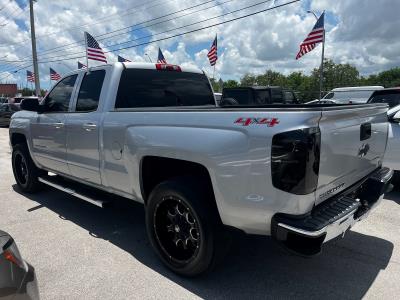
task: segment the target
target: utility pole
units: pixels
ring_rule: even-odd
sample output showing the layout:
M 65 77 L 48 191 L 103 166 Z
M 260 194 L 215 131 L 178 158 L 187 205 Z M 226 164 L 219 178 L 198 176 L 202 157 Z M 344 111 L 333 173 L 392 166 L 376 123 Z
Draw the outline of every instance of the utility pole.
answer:
M 33 3 L 34 1 L 36 2 L 37 0 L 29 0 L 30 6 L 30 15 L 31 33 L 32 51 L 35 80 L 35 84 L 36 96 L 40 98 L 41 93 L 40 92 L 40 87 L 39 72 L 37 56 L 36 45 L 35 29 L 34 18 Z

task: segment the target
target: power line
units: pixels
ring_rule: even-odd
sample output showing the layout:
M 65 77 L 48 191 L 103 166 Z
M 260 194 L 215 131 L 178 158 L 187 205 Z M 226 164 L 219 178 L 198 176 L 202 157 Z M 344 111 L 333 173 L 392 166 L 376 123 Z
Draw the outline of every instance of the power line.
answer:
M 1 8 L 0 7 L 0 11 L 2 11 L 4 9 L 14 1 L 10 0 L 8 0 L 10 1 Z
M 272 0 L 265 0 L 260 2 L 244 7 L 216 16 L 199 21 L 189 24 L 178 27 L 158 33 L 141 37 L 131 40 L 130 40 L 120 43 L 108 45 L 105 46 L 110 47 L 122 45 L 129 43 L 147 38 L 150 38 L 156 36 L 173 31 L 206 22 L 215 19 L 223 17 L 241 11 L 256 7 L 257 6 L 270 2 Z M 58 55 L 45 58 L 46 60 L 73 55 L 77 55 L 83 52 L 85 50 L 77 52 L 71 53 L 64 55 Z M 106 53 L 110 52 L 114 52 L 112 50 L 110 51 L 106 51 Z
M 223 2 L 218 3 L 210 7 L 209 7 L 182 15 L 155 23 L 135 29 L 127 31 L 127 32 L 102 38 L 98 38 L 112 33 L 121 31 L 154 21 L 160 19 L 182 12 L 188 10 L 207 4 L 215 0 L 210 0 L 205 2 L 195 5 L 164 15 L 157 17 L 144 21 L 131 25 L 118 29 L 108 32 L 94 36 L 98 42 L 100 41 L 124 34 L 131 33 L 142 29 L 147 28 L 167 22 L 173 20 L 184 17 L 188 15 L 202 11 L 219 6 L 220 6 L 229 2 L 236 1 L 234 0 L 230 0 Z M 39 52 L 39 56 L 44 54 L 48 52 L 57 52 L 62 51 L 66 49 L 65 46 L 68 49 L 76 48 L 80 46 L 79 44 L 84 44 L 84 40 L 79 40 L 81 41 L 71 43 L 66 45 L 60 46 L 42 51 Z M 67 46 L 74 45 L 78 45 L 79 46 L 71 47 Z M 50 50 L 61 49 L 58 51 L 52 51 Z
M 265 12 L 293 4 L 302 0 L 293 0 L 288 2 L 271 7 L 241 16 L 230 19 L 199 28 L 180 33 L 166 37 L 155 40 L 142 43 L 125 47 L 120 48 L 108 51 L 106 52 L 113 52 L 122 50 L 141 46 L 155 43 L 173 38 L 200 31 L 214 27 L 229 23 Z M 74 59 L 85 58 L 85 54 L 80 56 L 77 56 L 69 58 L 60 59 L 54 60 L 42 61 L 39 63 L 47 63 L 52 62 L 65 61 Z
M 37 37 L 38 39 L 44 37 L 61 33 L 59 32 L 71 31 L 76 28 L 80 28 L 85 27 L 89 25 L 93 25 L 105 22 L 107 18 L 108 19 L 116 15 L 120 18 L 129 15 L 135 14 L 139 11 L 138 10 L 136 10 L 133 12 L 126 13 L 121 15 L 120 12 L 115 13 L 102 18 L 97 19 L 100 20 L 104 20 L 102 21 L 87 23 L 80 25 L 74 26 L 60 30 L 60 31 L 43 34 Z M 141 10 L 140 11 L 147 9 L 157 7 L 155 6 L 163 5 L 168 2 L 175 1 L 177 0 L 162 0 L 160 1 L 162 2 L 155 5 L 146 7 L 144 6 L 147 4 L 156 2 L 161 0 L 153 0 L 154 1 L 146 2 L 142 2 L 142 3 L 124 11 L 130 11 L 143 5 L 143 9 Z M 23 44 L 31 39 L 27 39 L 20 42 L 6 45 L 2 46 L 1 44 L 0 47 L 6 47 Z

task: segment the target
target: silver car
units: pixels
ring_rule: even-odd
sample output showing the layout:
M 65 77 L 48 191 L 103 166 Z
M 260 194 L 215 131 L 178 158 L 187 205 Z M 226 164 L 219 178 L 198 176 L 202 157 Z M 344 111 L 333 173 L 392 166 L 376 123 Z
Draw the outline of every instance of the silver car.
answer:
M 0 299 L 39 299 L 38 287 L 37 284 L 34 268 L 23 260 L 20 254 L 16 244 L 11 236 L 5 232 L 0 230 Z

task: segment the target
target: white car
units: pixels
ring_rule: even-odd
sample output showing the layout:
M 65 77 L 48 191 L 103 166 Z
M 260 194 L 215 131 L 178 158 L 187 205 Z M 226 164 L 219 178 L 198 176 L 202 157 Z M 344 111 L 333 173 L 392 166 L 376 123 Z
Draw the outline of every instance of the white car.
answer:
M 385 156 L 384 161 L 384 165 L 391 168 L 391 169 L 395 170 L 396 176 L 395 184 L 400 183 L 400 123 L 400 105 L 398 105 L 388 110 L 389 127 L 388 138 L 388 142 Z
M 358 87 L 352 87 L 336 88 L 329 92 L 322 100 L 329 100 L 334 102 L 338 104 L 361 103 L 366 103 L 369 98 L 374 91 L 384 89 L 384 86 L 362 86 Z

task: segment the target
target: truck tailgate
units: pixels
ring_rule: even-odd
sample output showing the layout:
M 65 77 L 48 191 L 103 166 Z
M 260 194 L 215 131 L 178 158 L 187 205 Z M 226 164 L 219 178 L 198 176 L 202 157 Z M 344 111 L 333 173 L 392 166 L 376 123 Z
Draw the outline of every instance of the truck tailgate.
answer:
M 384 105 L 355 105 L 352 107 L 340 108 L 329 110 L 330 109 L 323 110 L 319 124 L 321 135 L 321 142 L 320 163 L 318 185 L 316 192 L 316 205 L 349 187 L 370 173 L 380 165 L 382 161 L 386 147 L 388 129 L 386 112 L 388 108 Z

